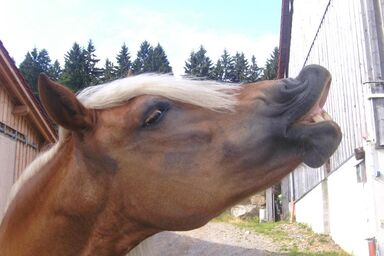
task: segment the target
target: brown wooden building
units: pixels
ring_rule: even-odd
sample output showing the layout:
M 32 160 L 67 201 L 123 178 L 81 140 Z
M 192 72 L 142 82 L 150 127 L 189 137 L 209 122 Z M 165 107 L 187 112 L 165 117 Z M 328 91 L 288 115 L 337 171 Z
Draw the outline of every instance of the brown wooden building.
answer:
M 44 145 L 55 142 L 56 138 L 56 133 L 52 124 L 45 113 L 37 99 L 33 96 L 32 92 L 0 40 L 0 219 L 1 219 L 10 189 L 12 185 L 17 179 L 25 168 L 37 155 Z

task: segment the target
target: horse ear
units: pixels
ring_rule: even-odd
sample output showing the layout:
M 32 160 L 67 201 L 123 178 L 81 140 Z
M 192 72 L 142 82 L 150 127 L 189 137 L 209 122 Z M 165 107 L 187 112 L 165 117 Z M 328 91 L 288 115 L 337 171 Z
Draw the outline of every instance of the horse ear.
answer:
M 38 85 L 39 95 L 42 103 L 44 107 L 49 115 L 56 123 L 65 128 L 69 130 L 75 131 L 79 131 L 90 128 L 92 124 L 92 118 L 91 111 L 84 107 L 78 100 L 73 92 L 66 87 L 55 82 L 50 80 L 46 74 L 40 74 L 38 81 Z

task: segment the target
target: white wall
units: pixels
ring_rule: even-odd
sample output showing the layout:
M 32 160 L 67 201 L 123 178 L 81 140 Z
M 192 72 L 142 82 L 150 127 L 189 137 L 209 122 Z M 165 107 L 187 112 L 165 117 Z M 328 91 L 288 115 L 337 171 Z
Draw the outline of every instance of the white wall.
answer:
M 360 256 L 368 255 L 368 248 L 366 238 L 372 237 L 372 233 L 369 226 L 375 221 L 370 216 L 370 203 L 367 199 L 370 195 L 370 188 L 368 182 L 364 183 L 357 183 L 356 166 L 355 168 L 356 160 L 353 158 L 328 177 L 329 212 L 330 234 L 335 242 L 341 246 L 345 250 L 351 254 Z
M 295 209 L 296 215 L 295 213 L 296 221 L 298 222 L 306 224 L 312 228 L 312 230 L 318 233 L 326 233 L 324 222 L 325 222 L 324 217 L 325 214 L 323 204 L 323 185 L 319 184 L 305 196 L 296 202 Z
M 368 245 L 365 239 L 374 235 L 369 228 L 375 219 L 369 218 L 370 204 L 369 200 L 366 200 L 370 189 L 367 183 L 357 183 L 356 168 L 357 161 L 352 158 L 302 198 L 296 202 L 296 222 L 308 224 L 316 233 L 327 233 L 329 232 L 335 242 L 346 251 L 354 255 L 363 256 L 368 255 Z
M 341 127 L 343 134 L 343 139 L 338 149 L 332 157 L 330 163 L 331 170 L 336 170 L 327 177 L 328 201 L 321 192 L 324 187 L 318 186 L 311 191 L 297 202 L 296 211 L 297 220 L 309 224 L 315 231 L 322 232 L 321 220 L 325 223 L 323 231 L 329 230 L 331 236 L 341 247 L 355 255 L 368 255 L 367 243 L 366 238 L 375 236 L 380 246 L 381 255 L 384 255 L 384 150 L 375 148 L 375 135 L 371 102 L 367 99 L 370 92 L 370 81 L 382 80 L 384 76 L 380 75 L 379 61 L 378 57 L 377 36 L 371 28 L 374 18 L 372 6 L 373 0 L 334 0 L 328 1 L 306 0 L 295 0 L 292 27 L 292 33 L 289 72 L 291 77 L 297 75 L 303 66 L 314 63 L 322 65 L 329 69 L 333 77 L 331 89 L 325 108 Z M 354 154 L 354 149 L 363 146 L 366 153 L 366 168 L 367 180 L 363 183 L 357 182 Z M 306 168 L 305 173 L 312 176 L 310 168 Z M 378 177 L 374 177 L 377 170 L 382 174 Z M 380 6 L 384 7 L 384 0 L 379 0 Z
M 296 221 L 309 225 L 316 233 L 329 233 L 334 241 L 347 252 L 353 255 L 362 256 L 368 255 L 368 247 L 367 238 L 376 237 L 381 255 L 383 255 L 384 227 L 384 187 L 383 176 L 375 177 L 372 166 L 373 157 L 367 155 L 366 182 L 358 182 L 356 170 L 356 166 L 359 162 L 352 158 L 341 167 L 330 175 L 321 183 L 315 187 L 303 197 L 295 203 L 295 213 Z M 376 161 L 384 164 L 384 151 L 377 151 Z M 383 171 L 380 175 L 384 175 Z
M 374 233 L 380 248 L 381 255 L 384 255 L 384 150 L 372 150 L 373 154 L 367 156 L 367 160 L 371 160 L 373 162 L 372 166 L 368 171 L 369 178 L 372 185 L 372 195 L 375 195 L 369 198 L 372 204 L 371 215 L 377 218 L 374 224 L 373 222 L 372 231 Z M 375 175 L 377 171 L 380 173 L 378 177 Z

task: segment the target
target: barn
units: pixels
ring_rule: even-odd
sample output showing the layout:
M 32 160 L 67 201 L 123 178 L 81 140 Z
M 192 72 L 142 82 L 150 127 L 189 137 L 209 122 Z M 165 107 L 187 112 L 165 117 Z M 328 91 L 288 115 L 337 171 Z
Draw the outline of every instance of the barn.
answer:
M 0 40 L 0 219 L 2 218 L 8 195 L 13 184 L 24 169 L 46 145 L 55 142 L 56 138 L 56 133 L 54 128 L 38 101 L 35 97 L 24 79 L 18 70 L 2 42 Z
M 343 134 L 343 139 L 339 148 L 329 161 L 322 168 L 314 169 L 302 165 L 281 182 L 283 209 L 294 215 L 296 221 L 308 224 L 316 232 L 328 234 L 345 250 L 354 255 L 384 255 L 384 46 L 383 26 L 384 22 L 384 0 L 283 0 L 280 46 L 279 67 L 278 73 L 280 78 L 296 76 L 304 65 L 319 64 L 327 68 L 333 74 L 331 91 L 325 109 L 341 127 Z

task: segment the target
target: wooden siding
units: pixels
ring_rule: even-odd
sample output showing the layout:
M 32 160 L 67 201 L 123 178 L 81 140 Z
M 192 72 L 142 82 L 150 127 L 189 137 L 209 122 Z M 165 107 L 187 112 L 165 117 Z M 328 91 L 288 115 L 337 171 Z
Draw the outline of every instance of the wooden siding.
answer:
M 34 98 L 33 94 L 22 75 L 18 70 L 14 62 L 9 55 L 7 51 L 0 40 L 0 82 L 4 88 L 8 91 L 9 95 L 11 95 L 15 101 L 16 105 L 20 104 L 27 109 L 28 114 L 28 118 L 30 122 L 45 139 L 48 142 L 52 143 L 56 141 L 56 134 L 55 130 L 48 117 L 44 112 L 41 106 L 38 101 Z
M 0 125 L 2 125 L 2 130 L 3 135 L 7 136 L 12 139 L 16 142 L 14 171 L 14 181 L 19 177 L 21 173 L 30 162 L 35 158 L 39 151 L 39 148 L 42 144 L 44 140 L 34 127 L 28 118 L 28 116 L 16 116 L 12 113 L 13 107 L 19 103 L 16 100 L 12 98 L 3 85 L 0 82 Z M 16 140 L 16 134 L 20 138 Z M 25 141 L 22 141 L 24 137 Z
M 13 173 L 15 162 L 16 142 L 8 137 L 0 133 L 0 173 L 1 177 L 0 182 L 0 221 L 2 217 L 8 200 L 8 196 L 14 181 L 14 171 Z
M 39 152 L 41 147 L 46 144 L 55 142 L 56 138 L 56 133 L 52 124 L 40 105 L 39 101 L 35 99 L 29 87 L 5 48 L 0 40 L 0 137 L 1 135 L 0 151 L 0 219 L 6 203 L 10 188 L 30 162 L 32 162 Z
M 295 0 L 292 26 L 291 49 L 289 69 L 289 76 L 296 76 L 303 66 L 310 64 L 319 64 L 326 67 L 332 74 L 332 85 L 325 109 L 341 127 L 343 134 L 343 139 L 339 148 L 327 164 L 320 168 L 314 170 L 303 165 L 293 172 L 295 198 L 298 199 L 326 177 L 329 172 L 335 170 L 354 155 L 354 149 L 363 145 L 364 138 L 370 135 L 366 124 L 364 102 L 367 89 L 364 82 L 368 81 L 367 72 L 367 55 L 364 19 L 364 12 L 360 0 L 323 0 L 319 1 Z

